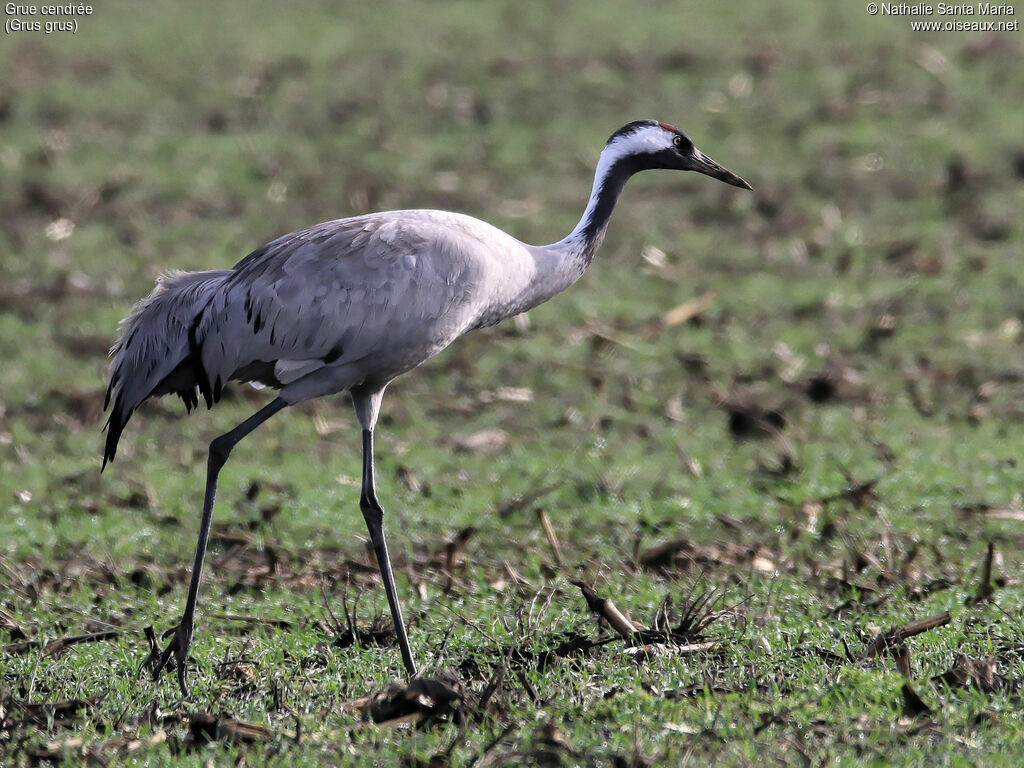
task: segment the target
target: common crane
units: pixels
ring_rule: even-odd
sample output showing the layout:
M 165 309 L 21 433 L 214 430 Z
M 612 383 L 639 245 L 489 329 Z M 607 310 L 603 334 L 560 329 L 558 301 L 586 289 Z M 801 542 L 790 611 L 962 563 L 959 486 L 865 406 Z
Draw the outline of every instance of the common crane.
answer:
M 590 264 L 605 235 L 610 216 L 625 182 L 638 171 L 658 168 L 695 171 L 747 190 L 750 185 L 700 152 L 686 133 L 666 123 L 639 119 L 614 132 L 601 152 L 588 204 L 578 224 L 566 238 L 545 246 L 527 245 L 487 223 L 462 214 L 432 210 L 406 210 L 374 213 L 321 223 L 280 237 L 251 253 L 230 269 L 170 273 L 161 277 L 152 293 L 137 303 L 120 325 L 120 337 L 111 350 L 110 378 L 104 410 L 111 402 L 102 467 L 114 459 L 121 433 L 135 409 L 147 398 L 176 393 L 190 412 L 202 396 L 208 408 L 218 401 L 228 381 L 258 382 L 280 390 L 275 400 L 210 443 L 203 509 L 186 604 L 180 623 L 162 635 L 170 640 L 162 652 L 151 657 L 154 680 L 172 659 L 183 695 L 187 693 L 186 668 L 219 471 L 238 442 L 279 411 L 303 400 L 348 390 L 362 431 L 362 481 L 360 503 L 383 581 L 405 669 L 410 677 L 417 673 L 403 620 L 382 524 L 384 513 L 375 493 L 373 437 L 384 390 L 394 378 L 426 361 L 468 331 L 492 325 L 543 303 L 576 282 Z

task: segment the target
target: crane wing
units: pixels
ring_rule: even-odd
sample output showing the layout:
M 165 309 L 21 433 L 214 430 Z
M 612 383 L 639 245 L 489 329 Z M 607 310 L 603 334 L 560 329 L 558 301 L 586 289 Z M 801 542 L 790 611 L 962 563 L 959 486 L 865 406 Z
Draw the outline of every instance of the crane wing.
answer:
M 277 384 L 286 385 L 326 366 L 345 365 L 358 376 L 389 379 L 430 357 L 471 326 L 477 312 L 477 295 L 494 242 L 487 242 L 492 230 L 511 242 L 512 238 L 472 218 L 437 211 L 398 211 L 327 222 L 278 238 L 240 260 L 196 323 L 190 340 L 201 361 L 200 386 L 207 398 L 216 400 L 224 383 L 255 363 L 273 363 Z

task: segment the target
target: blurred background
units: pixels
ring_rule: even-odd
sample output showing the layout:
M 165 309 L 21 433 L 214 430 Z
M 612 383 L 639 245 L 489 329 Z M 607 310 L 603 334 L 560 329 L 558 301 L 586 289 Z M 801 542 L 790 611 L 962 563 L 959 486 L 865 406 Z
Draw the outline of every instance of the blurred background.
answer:
M 704 151 L 754 184 L 750 194 L 692 175 L 646 173 L 628 186 L 596 264 L 579 285 L 526 318 L 474 335 L 390 389 L 379 445 L 399 507 L 395 523 L 443 536 L 514 494 L 553 482 L 562 519 L 709 521 L 720 515 L 771 520 L 777 494 L 751 492 L 750 472 L 768 463 L 805 494 L 833 487 L 852 474 L 881 477 L 896 511 L 917 510 L 934 500 L 1016 500 L 1017 477 L 993 439 L 1021 418 L 1019 344 L 1024 305 L 1018 266 L 1024 170 L 1024 66 L 1020 33 L 912 33 L 908 19 L 868 14 L 860 3 L 769 2 L 752 5 L 487 2 L 105 4 L 78 20 L 77 33 L 8 33 L 0 49 L 0 251 L 0 375 L 5 549 L 11 556 L 84 547 L 98 555 L 145 550 L 159 515 L 193 507 L 205 444 L 267 398 L 242 387 L 224 407 L 184 419 L 170 400 L 143 407 L 128 431 L 117 464 L 98 482 L 104 358 L 120 320 L 163 270 L 225 267 L 270 238 L 311 223 L 378 209 L 433 206 L 477 215 L 529 242 L 553 242 L 572 228 L 586 200 L 597 155 L 610 132 L 629 120 L 648 116 L 684 127 Z M 270 454 L 277 478 L 296 487 L 295 543 L 309 545 L 353 499 L 358 437 L 342 397 L 303 405 L 302 416 L 275 420 L 237 461 L 236 478 L 260 477 Z M 169 546 L 174 559 L 191 549 L 186 538 Z M 149 512 L 125 516 L 128 501 Z
M 913 33 L 907 18 L 872 16 L 858 3 L 769 2 L 747 7 L 667 2 L 615 3 L 184 3 L 166 7 L 110 2 L 79 18 L 77 34 L 12 32 L 0 48 L 0 225 L 0 323 L 3 456 L 9 551 L 35 551 L 64 537 L 90 548 L 136 551 L 140 526 L 109 505 L 141 493 L 148 506 L 191 507 L 205 444 L 267 398 L 243 388 L 222 408 L 183 420 L 170 399 L 143 409 L 130 426 L 118 464 L 98 483 L 100 409 L 108 349 L 120 320 L 163 270 L 225 267 L 273 237 L 315 222 L 383 208 L 435 207 L 475 214 L 529 242 L 552 242 L 572 228 L 588 195 L 597 154 L 611 131 L 629 120 L 648 116 L 684 127 L 704 151 L 754 184 L 752 195 L 695 175 L 645 173 L 628 186 L 596 264 L 580 284 L 524 319 L 475 335 L 390 389 L 380 441 L 382 460 L 423 475 L 444 497 L 408 514 L 442 534 L 502 499 L 558 476 L 566 515 L 593 491 L 619 520 L 622 502 L 653 518 L 729 513 L 762 518 L 770 501 L 749 491 L 748 472 L 762 461 L 792 463 L 807 489 L 833 485 L 848 471 L 877 472 L 878 441 L 907 441 L 911 453 L 927 444 L 923 485 L 949 493 L 1006 496 L 1017 481 L 997 472 L 998 458 L 953 482 L 944 473 L 984 451 L 958 432 L 1019 420 L 1018 341 L 1024 309 L 1017 264 L 1024 171 L 1024 66 L 1020 33 Z M 307 418 L 278 419 L 239 464 L 271 451 L 308 506 L 302 526 L 325 524 L 338 510 L 319 503 L 321 474 L 355 476 L 356 434 L 343 397 L 304 405 Z M 83 505 L 103 520 L 99 535 L 77 517 Z M 911 506 L 904 483 L 894 483 L 897 505 Z M 420 508 L 420 495 L 399 484 L 407 505 Z M 31 530 L 48 516 L 74 525 Z M 351 487 L 330 490 L 348 505 Z

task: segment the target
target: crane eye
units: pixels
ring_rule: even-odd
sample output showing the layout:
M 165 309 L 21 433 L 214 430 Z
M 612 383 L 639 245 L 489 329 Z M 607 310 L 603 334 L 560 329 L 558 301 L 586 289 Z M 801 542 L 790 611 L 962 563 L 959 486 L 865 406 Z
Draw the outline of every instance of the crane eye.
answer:
M 673 144 L 677 147 L 681 146 L 682 142 L 682 140 L 681 136 L 677 135 L 673 137 Z

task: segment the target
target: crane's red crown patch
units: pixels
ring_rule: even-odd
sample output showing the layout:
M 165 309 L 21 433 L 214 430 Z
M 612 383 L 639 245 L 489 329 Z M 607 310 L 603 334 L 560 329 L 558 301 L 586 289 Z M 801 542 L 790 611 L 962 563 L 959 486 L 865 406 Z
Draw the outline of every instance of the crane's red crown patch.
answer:
M 677 128 L 670 124 L 662 122 L 659 122 L 658 125 L 662 128 L 666 130 L 674 133 L 678 132 Z

